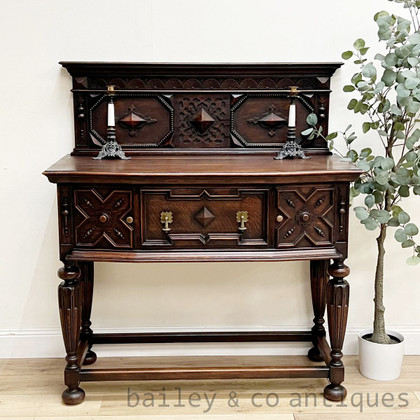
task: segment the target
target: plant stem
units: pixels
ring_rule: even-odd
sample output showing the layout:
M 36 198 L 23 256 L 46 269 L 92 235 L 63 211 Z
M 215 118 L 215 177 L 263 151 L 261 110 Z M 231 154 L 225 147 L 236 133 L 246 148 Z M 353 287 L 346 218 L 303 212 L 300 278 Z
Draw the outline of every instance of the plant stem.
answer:
M 380 228 L 380 234 L 377 238 L 378 252 L 375 276 L 375 296 L 374 301 L 375 305 L 374 312 L 374 319 L 372 341 L 381 344 L 390 344 L 390 338 L 386 333 L 384 316 L 385 308 L 383 302 L 383 284 L 384 262 L 385 250 L 384 246 L 387 230 L 387 226 L 383 223 Z

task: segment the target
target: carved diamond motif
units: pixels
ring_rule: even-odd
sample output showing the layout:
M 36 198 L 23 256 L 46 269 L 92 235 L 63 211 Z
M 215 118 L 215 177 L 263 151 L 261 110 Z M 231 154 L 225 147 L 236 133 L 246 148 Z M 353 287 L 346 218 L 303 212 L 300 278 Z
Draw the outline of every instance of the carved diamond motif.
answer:
M 129 108 L 129 113 L 118 120 L 119 124 L 124 128 L 128 128 L 130 137 L 136 135 L 136 130 L 142 128 L 146 124 L 155 123 L 157 120 L 153 118 L 145 116 L 135 111 L 135 106 L 131 105 Z
M 275 135 L 276 131 L 283 126 L 287 121 L 277 110 L 275 106 L 271 105 L 266 112 L 256 117 L 249 119 L 248 122 L 255 124 L 259 124 L 263 128 L 267 129 L 268 133 L 271 137 Z
M 198 131 L 201 133 L 203 133 L 209 129 L 213 124 L 215 121 L 202 107 L 199 112 L 196 115 L 190 122 L 193 127 Z
M 204 227 L 208 225 L 214 220 L 215 216 L 205 207 L 203 207 L 195 214 L 194 218 Z

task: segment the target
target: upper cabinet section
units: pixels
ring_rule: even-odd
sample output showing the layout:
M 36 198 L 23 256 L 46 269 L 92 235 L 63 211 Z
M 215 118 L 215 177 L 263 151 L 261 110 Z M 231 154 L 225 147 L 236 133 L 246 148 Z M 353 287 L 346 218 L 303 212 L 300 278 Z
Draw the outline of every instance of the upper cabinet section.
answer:
M 323 139 L 309 140 L 299 134 L 307 128 L 306 118 L 309 113 L 316 113 L 324 132 L 328 132 L 328 122 L 330 87 L 330 78 L 341 63 L 217 64 L 176 64 L 61 62 L 73 78 L 75 133 L 75 148 L 73 153 L 95 155 L 105 141 L 107 128 L 107 86 L 115 85 L 115 120 L 117 141 L 129 155 L 149 153 L 168 153 L 177 151 L 200 153 L 260 153 L 277 149 L 286 141 L 290 100 L 289 93 L 291 86 L 299 88 L 296 103 L 296 131 L 307 153 L 329 153 Z

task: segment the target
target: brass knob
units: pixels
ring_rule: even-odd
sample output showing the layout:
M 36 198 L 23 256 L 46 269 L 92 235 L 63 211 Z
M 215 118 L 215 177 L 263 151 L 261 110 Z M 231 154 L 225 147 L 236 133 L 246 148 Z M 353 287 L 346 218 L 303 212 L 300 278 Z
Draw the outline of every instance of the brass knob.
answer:
M 126 218 L 126 221 L 128 224 L 132 224 L 133 222 L 133 217 L 129 216 Z
M 104 213 L 105 214 L 100 215 L 99 217 L 99 221 L 103 223 L 106 223 L 108 220 L 109 219 L 108 215 Z
M 283 215 L 277 215 L 276 219 L 279 223 L 283 221 L 284 219 Z

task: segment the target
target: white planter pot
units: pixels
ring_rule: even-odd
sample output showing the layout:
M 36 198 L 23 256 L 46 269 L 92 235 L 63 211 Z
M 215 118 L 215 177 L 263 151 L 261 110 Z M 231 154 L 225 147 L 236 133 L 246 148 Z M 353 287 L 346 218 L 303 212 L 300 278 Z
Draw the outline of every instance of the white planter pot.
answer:
M 400 376 L 404 352 L 404 337 L 397 332 L 389 330 L 385 331 L 390 335 L 400 340 L 400 342 L 395 344 L 380 344 L 372 342 L 362 338 L 364 336 L 368 334 L 372 334 L 372 329 L 368 329 L 360 332 L 358 337 L 359 347 L 359 368 L 362 375 L 368 378 L 380 381 L 388 381 L 396 379 Z

